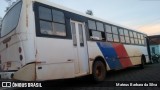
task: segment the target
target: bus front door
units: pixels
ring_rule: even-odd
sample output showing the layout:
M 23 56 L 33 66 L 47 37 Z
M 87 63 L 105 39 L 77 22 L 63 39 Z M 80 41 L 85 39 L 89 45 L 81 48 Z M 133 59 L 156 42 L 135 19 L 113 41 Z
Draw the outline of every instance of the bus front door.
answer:
M 75 57 L 74 61 L 75 60 L 74 62 L 75 66 L 75 74 L 79 76 L 80 75 L 86 75 L 89 71 L 88 55 L 86 39 L 85 28 L 85 24 L 80 22 L 75 21 L 71 21 L 72 36 L 73 38 L 73 46 L 75 54 L 74 57 L 75 55 L 74 59 Z

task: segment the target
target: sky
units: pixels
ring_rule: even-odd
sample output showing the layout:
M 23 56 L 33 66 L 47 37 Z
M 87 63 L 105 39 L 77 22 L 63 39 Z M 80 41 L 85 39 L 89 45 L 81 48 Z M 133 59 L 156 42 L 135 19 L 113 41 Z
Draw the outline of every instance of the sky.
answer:
M 108 21 L 121 25 L 134 29 L 138 31 L 143 32 L 149 35 L 160 35 L 160 0 L 47 0 L 67 7 L 81 12 L 84 13 L 88 10 L 92 10 L 95 17 L 101 18 Z M 6 0 L 0 0 L 0 16 L 3 17 L 5 13 L 4 14 L 5 6 L 6 8 L 8 4 L 4 1 Z

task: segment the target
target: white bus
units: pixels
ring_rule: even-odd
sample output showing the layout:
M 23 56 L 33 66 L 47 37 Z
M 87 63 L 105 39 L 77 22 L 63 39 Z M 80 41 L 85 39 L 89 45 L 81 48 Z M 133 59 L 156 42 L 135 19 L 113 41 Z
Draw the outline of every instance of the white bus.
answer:
M 69 78 L 73 78 L 88 75 L 92 75 L 95 81 L 103 81 L 105 78 L 106 72 L 110 70 L 117 70 L 129 67 L 136 65 L 143 67 L 145 63 L 149 62 L 149 58 L 147 50 L 145 34 L 141 33 L 119 25 L 111 23 L 95 17 L 81 13 L 53 3 L 49 2 L 46 0 L 20 0 L 15 3 L 8 11 L 4 17 L 2 22 L 2 26 L 0 42 L 0 79 L 10 79 L 26 81 L 39 81 L 61 79 Z

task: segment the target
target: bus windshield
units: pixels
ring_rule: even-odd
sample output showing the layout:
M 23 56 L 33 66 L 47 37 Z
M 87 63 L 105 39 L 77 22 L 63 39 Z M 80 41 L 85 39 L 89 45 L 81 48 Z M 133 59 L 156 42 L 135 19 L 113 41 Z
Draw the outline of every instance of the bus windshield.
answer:
M 1 36 L 0 34 L 0 36 L 3 37 L 5 36 L 15 29 L 18 23 L 20 15 L 22 5 L 22 1 L 20 1 L 20 2 L 16 4 L 16 5 L 12 7 L 13 8 L 9 10 L 5 16 L 2 22 Z

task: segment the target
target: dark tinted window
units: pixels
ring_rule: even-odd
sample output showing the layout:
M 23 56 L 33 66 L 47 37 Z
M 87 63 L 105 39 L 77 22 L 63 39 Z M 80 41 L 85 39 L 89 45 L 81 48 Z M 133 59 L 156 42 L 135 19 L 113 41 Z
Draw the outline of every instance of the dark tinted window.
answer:
M 95 21 L 88 20 L 88 25 L 90 30 L 91 29 L 96 30 L 96 25 Z
M 96 21 L 97 26 L 97 30 L 100 31 L 104 31 L 103 23 L 97 22 Z
M 52 18 L 51 9 L 40 6 L 39 9 L 39 18 L 42 19 L 52 21 Z
M 64 13 L 60 11 L 54 10 L 52 10 L 53 16 L 53 20 L 54 22 L 65 23 Z
M 53 35 L 52 23 L 51 22 L 41 21 L 40 22 L 40 30 L 42 34 L 46 34 Z
M 22 5 L 22 1 L 20 2 L 13 7 L 6 15 L 3 20 L 2 23 L 1 35 L 0 36 L 2 37 L 6 35 L 16 28 L 17 25 L 19 20 L 21 9 Z
M 53 27 L 54 35 L 62 36 L 66 36 L 66 32 L 65 25 L 64 24 L 54 23 L 53 22 Z
M 39 18 L 40 26 L 41 34 L 45 34 L 59 36 L 66 36 L 66 31 L 65 22 L 64 13 L 60 11 L 44 7 L 40 6 L 39 7 Z M 53 20 L 52 18 L 53 16 Z
M 112 27 L 112 31 L 114 34 L 118 34 L 118 31 L 117 27 L 113 26 Z

